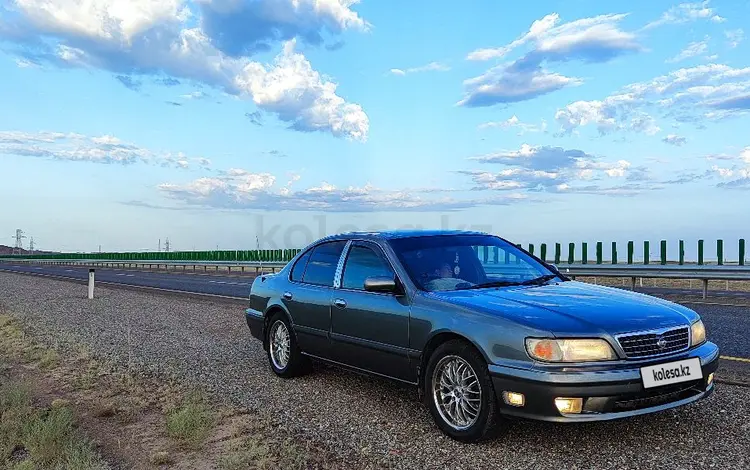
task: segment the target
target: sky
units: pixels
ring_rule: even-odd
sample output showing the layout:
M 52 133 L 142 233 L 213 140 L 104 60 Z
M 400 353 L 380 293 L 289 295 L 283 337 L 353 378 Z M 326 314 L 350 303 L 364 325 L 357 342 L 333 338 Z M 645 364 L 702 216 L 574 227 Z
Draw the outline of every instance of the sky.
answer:
M 342 231 L 414 227 L 487 230 L 518 243 L 616 242 L 669 239 L 670 248 L 685 239 L 690 253 L 699 237 L 710 246 L 725 238 L 729 255 L 739 237 L 750 238 L 750 43 L 750 1 L 675 2 L 662 0 L 617 2 L 587 0 L 508 2 L 493 0 L 441 1 L 335 0 L 0 0 L 0 231 L 11 245 L 16 228 L 23 229 L 39 249 L 74 251 L 156 250 L 168 237 L 173 250 L 280 248 L 301 247 L 321 236 Z

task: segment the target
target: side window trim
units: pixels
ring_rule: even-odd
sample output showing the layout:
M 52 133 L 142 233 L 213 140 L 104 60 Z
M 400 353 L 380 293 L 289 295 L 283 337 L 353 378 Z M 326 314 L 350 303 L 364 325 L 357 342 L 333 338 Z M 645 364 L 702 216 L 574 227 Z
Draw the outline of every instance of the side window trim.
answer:
M 390 259 L 380 245 L 370 240 L 358 239 L 350 240 L 350 241 L 342 252 L 342 257 L 340 260 L 340 270 L 337 270 L 337 276 L 334 281 L 334 288 L 338 290 L 342 290 L 350 292 L 356 292 L 377 295 L 392 295 L 387 293 L 373 292 L 369 292 L 362 289 L 345 288 L 341 286 L 342 278 L 345 264 L 348 259 L 352 247 L 357 246 L 368 248 L 372 250 L 385 261 L 393 274 L 397 282 L 400 282 L 400 278 Z
M 346 244 L 342 250 L 340 257 L 337 264 L 336 269 L 334 276 L 333 287 L 335 289 L 340 289 L 341 284 L 343 269 L 345 261 L 348 257 L 349 252 L 353 244 L 353 240 L 349 239 Z

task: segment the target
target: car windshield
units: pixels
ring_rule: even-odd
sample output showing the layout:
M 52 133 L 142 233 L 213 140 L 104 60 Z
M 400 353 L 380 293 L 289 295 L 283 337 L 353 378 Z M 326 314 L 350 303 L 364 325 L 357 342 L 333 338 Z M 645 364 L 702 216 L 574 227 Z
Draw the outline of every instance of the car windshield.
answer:
M 391 239 L 390 243 L 413 282 L 421 289 L 427 291 L 447 291 L 521 285 L 542 284 L 558 277 L 550 269 L 512 244 L 492 235 L 449 235 L 421 236 Z

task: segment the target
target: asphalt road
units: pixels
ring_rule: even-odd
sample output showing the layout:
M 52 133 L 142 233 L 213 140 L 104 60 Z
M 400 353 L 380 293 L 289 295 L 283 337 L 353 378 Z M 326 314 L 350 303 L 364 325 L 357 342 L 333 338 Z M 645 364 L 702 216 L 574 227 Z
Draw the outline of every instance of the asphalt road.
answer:
M 104 268 L 97 267 L 95 273 L 95 282 L 112 283 L 140 287 L 145 287 L 240 298 L 247 298 L 254 275 L 234 276 L 227 275 L 177 272 L 177 273 L 156 272 L 128 269 Z M 58 277 L 79 280 L 88 280 L 89 267 L 46 265 L 33 265 L 4 263 L 0 262 L 0 271 L 6 271 Z
M 247 298 L 254 274 L 236 275 L 225 275 L 208 273 L 174 272 L 156 272 L 131 269 L 103 268 L 96 268 L 96 282 L 204 294 L 238 299 Z M 722 351 L 722 356 L 735 358 L 750 358 L 750 296 L 746 295 L 748 300 L 746 305 L 725 305 L 714 300 L 705 302 L 686 302 L 686 305 L 700 313 L 706 325 L 710 339 L 719 345 Z M 79 280 L 84 281 L 88 279 L 88 267 L 14 264 L 10 263 L 0 263 L 0 271 L 5 271 Z M 679 295 L 682 290 L 644 288 L 637 290 L 656 295 Z M 750 369 L 750 362 L 743 364 L 728 364 L 730 368 Z M 745 380 L 750 381 L 750 373 Z

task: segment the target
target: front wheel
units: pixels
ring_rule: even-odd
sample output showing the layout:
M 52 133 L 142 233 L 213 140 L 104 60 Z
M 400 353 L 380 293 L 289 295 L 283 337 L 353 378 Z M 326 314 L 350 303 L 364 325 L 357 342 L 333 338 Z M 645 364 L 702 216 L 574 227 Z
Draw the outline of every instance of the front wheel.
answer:
M 285 315 L 278 313 L 269 320 L 269 327 L 267 331 L 268 357 L 271 368 L 276 375 L 286 378 L 300 375 L 306 371 L 309 365 L 309 360 L 302 354 L 297 345 L 295 337 L 291 325 Z
M 438 426 L 446 435 L 463 442 L 476 442 L 486 438 L 497 424 L 497 405 L 494 388 L 484 359 L 472 345 L 462 340 L 451 340 L 439 346 L 430 358 L 425 373 L 424 390 L 432 416 Z

